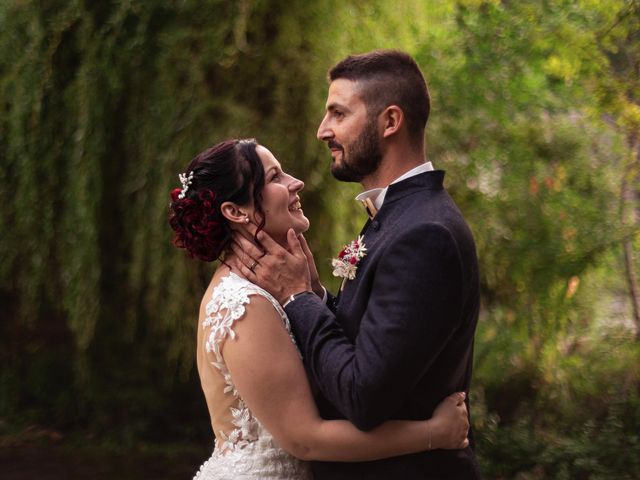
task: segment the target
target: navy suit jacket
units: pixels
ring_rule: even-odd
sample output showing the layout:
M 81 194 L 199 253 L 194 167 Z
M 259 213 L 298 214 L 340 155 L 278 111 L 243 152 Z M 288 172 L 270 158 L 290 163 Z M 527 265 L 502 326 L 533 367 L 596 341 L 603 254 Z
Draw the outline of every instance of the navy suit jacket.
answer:
M 355 280 L 347 281 L 337 299 L 331 297 L 326 304 L 313 295 L 300 296 L 286 307 L 322 417 L 326 419 L 348 419 L 362 430 L 372 429 L 388 419 L 429 419 L 438 403 L 454 391 L 469 391 L 472 366 L 473 340 L 479 312 L 479 278 L 475 244 L 471 233 L 459 210 L 443 187 L 444 171 L 431 171 L 414 176 L 390 186 L 383 205 L 374 219 L 368 221 L 363 230 L 367 254 L 359 263 Z M 472 448 L 461 450 L 436 450 L 376 461 L 356 463 L 312 462 L 315 479 L 476 479 L 480 477 Z

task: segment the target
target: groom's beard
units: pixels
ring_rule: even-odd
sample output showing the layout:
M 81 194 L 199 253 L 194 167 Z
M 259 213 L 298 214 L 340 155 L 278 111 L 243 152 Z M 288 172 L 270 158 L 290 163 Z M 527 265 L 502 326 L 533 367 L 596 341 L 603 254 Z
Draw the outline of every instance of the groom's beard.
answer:
M 377 128 L 375 118 L 371 118 L 365 126 L 363 131 L 346 150 L 343 146 L 332 140 L 328 142 L 329 148 L 341 148 L 343 153 L 341 163 L 338 163 L 334 160 L 331 165 L 331 173 L 337 180 L 347 182 L 360 182 L 364 178 L 377 170 L 382 160 L 382 156 Z

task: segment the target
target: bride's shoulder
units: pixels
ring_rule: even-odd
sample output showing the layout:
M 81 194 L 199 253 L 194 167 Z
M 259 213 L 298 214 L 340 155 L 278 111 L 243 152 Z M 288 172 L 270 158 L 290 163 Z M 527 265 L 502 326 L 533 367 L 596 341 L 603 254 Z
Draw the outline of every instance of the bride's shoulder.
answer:
M 259 287 L 232 272 L 213 279 L 202 301 L 202 308 L 205 320 L 203 324 L 214 324 L 224 320 L 225 323 L 234 322 L 246 315 L 256 314 L 261 315 L 275 314 L 279 316 L 285 315 L 280 306 L 271 295 Z
M 278 302 L 267 292 L 261 288 L 236 274 L 230 273 L 211 285 L 212 291 L 201 315 L 200 326 L 206 334 L 206 350 L 210 351 L 222 348 L 225 338 L 237 339 L 242 336 L 245 340 L 239 343 L 245 345 L 253 345 L 256 341 L 260 343 L 273 335 L 282 335 L 282 331 L 288 334 L 292 342 L 295 343 L 286 314 Z

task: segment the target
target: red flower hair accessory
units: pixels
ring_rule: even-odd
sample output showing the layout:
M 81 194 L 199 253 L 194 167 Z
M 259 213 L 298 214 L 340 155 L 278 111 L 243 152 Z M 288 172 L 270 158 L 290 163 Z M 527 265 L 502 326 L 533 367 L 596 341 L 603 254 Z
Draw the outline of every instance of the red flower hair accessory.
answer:
M 176 202 L 179 198 L 180 193 L 181 195 L 182 189 L 178 188 L 177 188 L 176 188 L 172 190 L 170 194 L 172 201 Z

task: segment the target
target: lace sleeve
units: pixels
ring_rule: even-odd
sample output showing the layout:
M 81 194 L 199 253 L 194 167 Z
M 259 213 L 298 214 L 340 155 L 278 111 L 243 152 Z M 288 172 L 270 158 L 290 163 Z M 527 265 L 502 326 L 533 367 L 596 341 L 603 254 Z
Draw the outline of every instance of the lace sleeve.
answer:
M 204 346 L 207 353 L 213 353 L 215 358 L 213 365 L 220 369 L 225 364 L 221 354 L 222 345 L 227 338 L 236 339 L 234 328 L 235 323 L 244 316 L 251 295 L 260 295 L 268 299 L 281 317 L 283 324 L 294 344 L 295 342 L 287 316 L 281 306 L 269 293 L 257 286 L 231 273 L 231 275 L 223 279 L 219 285 L 213 291 L 211 300 L 206 306 L 206 314 L 203 324 L 205 334 L 204 339 Z

